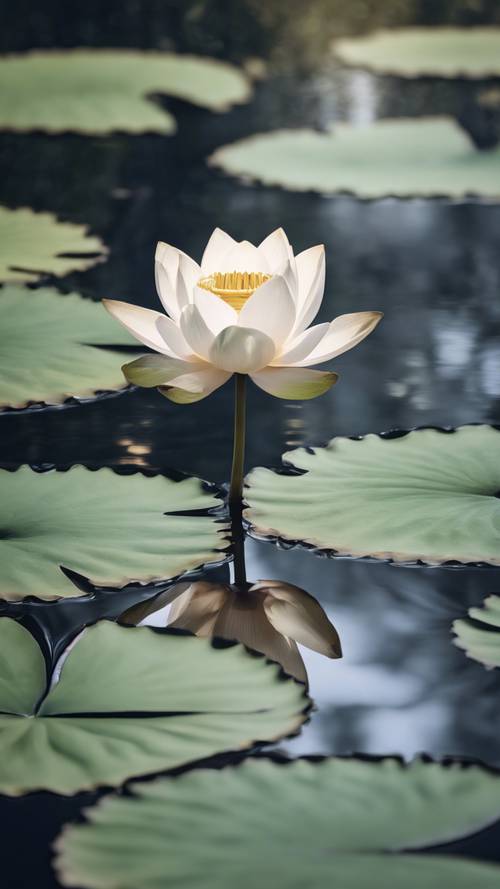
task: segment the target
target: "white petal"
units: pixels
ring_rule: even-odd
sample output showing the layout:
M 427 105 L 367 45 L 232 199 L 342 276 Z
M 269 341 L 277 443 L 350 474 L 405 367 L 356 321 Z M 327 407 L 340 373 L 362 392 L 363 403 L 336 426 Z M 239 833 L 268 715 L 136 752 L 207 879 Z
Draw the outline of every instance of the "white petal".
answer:
M 216 368 L 208 368 L 180 376 L 170 380 L 168 386 L 164 387 L 159 387 L 159 392 L 171 401 L 178 404 L 190 404 L 201 400 L 205 398 L 222 385 L 230 378 L 231 374 Z
M 336 630 L 329 620 L 319 603 L 305 591 L 293 585 L 275 581 L 261 581 L 250 589 L 267 593 L 264 600 L 264 610 L 269 620 L 276 630 L 293 639 L 297 642 L 330 658 L 337 658 L 342 656 L 341 644 Z
M 186 341 L 195 354 L 206 360 L 209 360 L 210 350 L 214 340 L 214 332 L 209 328 L 197 306 L 191 304 L 184 309 L 180 317 L 180 325 L 181 331 Z
M 294 328 L 295 333 L 305 329 L 314 319 L 320 307 L 324 292 L 326 268 L 324 246 L 318 245 L 299 254 L 296 258 L 296 263 L 298 282 L 298 301 L 297 316 Z
M 270 267 L 263 253 L 256 247 L 248 241 L 243 241 L 238 243 L 227 253 L 220 259 L 220 264 L 215 271 L 224 272 L 234 272 L 232 271 L 270 273 Z
M 286 344 L 283 352 L 273 360 L 272 366 L 291 366 L 307 357 L 323 338 L 328 330 L 330 324 L 324 323 L 309 328 L 288 341 Z
M 268 393 L 276 397 L 292 400 L 307 400 L 323 394 L 337 382 L 338 375 L 334 373 L 315 371 L 294 367 L 267 367 L 257 372 L 251 372 L 250 375 L 255 384 Z
M 194 305 L 198 308 L 207 325 L 215 336 L 224 328 L 238 323 L 238 315 L 236 311 L 222 299 L 215 294 L 202 288 L 196 287 L 194 291 L 193 298 Z
M 189 359 L 193 358 L 193 350 L 186 341 L 178 324 L 167 316 L 161 315 L 157 321 L 156 326 L 170 354 L 183 359 Z
M 260 286 L 248 299 L 239 314 L 238 321 L 239 326 L 261 330 L 279 347 L 288 337 L 295 321 L 295 305 L 287 285 L 283 278 L 275 276 Z
M 266 366 L 271 361 L 275 354 L 275 347 L 273 341 L 265 334 L 259 330 L 237 326 L 233 326 L 224 329 L 215 339 L 210 350 L 209 359 L 214 366 L 231 373 L 240 373 L 245 374 L 252 373 Z
M 120 301 L 105 299 L 102 302 L 107 311 L 114 317 L 134 336 L 142 343 L 156 351 L 176 357 L 169 349 L 157 329 L 157 320 L 165 316 L 158 312 Z
M 148 354 L 122 366 L 122 370 L 129 383 L 143 387 L 158 387 L 166 384 L 172 379 L 199 369 L 200 365 L 187 362 L 157 354 Z
M 330 323 L 328 331 L 320 342 L 306 358 L 296 363 L 298 367 L 304 367 L 325 362 L 341 354 L 355 346 L 372 332 L 384 315 L 379 312 L 358 312 L 339 316 Z
M 201 266 L 202 275 L 206 276 L 220 270 L 220 264 L 223 258 L 237 243 L 232 237 L 219 228 L 215 228 L 208 242 L 202 257 Z
M 188 588 L 173 604 L 168 617 L 168 626 L 180 629 L 185 629 L 201 637 L 206 637 L 212 634 L 213 626 L 226 599 L 230 592 L 227 586 L 214 584 L 204 581 L 199 581 L 190 584 Z
M 249 648 L 262 653 L 272 660 L 280 664 L 285 672 L 302 682 L 307 683 L 307 677 L 302 659 L 295 642 L 285 637 L 272 626 L 263 609 L 262 597 L 253 597 L 248 592 L 234 592 L 227 598 L 212 628 L 212 636 L 240 642 Z
M 290 253 L 293 256 L 287 236 L 282 228 L 278 228 L 265 238 L 258 247 L 259 252 L 262 252 L 268 264 L 271 274 L 276 273 L 278 269 L 290 260 Z
M 163 242 L 158 242 L 155 257 L 155 277 L 158 294 L 163 305 L 170 316 L 174 318 L 178 317 L 183 307 L 187 302 L 187 295 L 201 276 L 201 270 L 197 263 L 186 254 L 174 247 Z

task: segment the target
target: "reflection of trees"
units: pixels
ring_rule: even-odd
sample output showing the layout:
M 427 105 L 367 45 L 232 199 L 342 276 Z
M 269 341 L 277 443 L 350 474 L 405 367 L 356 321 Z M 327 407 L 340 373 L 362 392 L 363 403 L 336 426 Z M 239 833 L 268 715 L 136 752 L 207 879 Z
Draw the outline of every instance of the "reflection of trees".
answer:
M 305 657 L 312 695 L 320 708 L 300 738 L 289 746 L 294 752 L 365 753 L 399 752 L 408 755 L 424 751 L 433 756 L 454 755 L 473 756 L 498 765 L 498 754 L 500 671 L 488 671 L 472 661 L 451 644 L 451 623 L 455 617 L 463 615 L 470 604 L 480 602 L 486 592 L 499 587 L 500 571 L 415 569 L 348 561 L 320 559 L 302 551 L 282 551 L 267 544 L 250 544 L 248 562 L 253 572 L 287 576 L 312 590 L 341 632 L 345 659 L 334 664 Z

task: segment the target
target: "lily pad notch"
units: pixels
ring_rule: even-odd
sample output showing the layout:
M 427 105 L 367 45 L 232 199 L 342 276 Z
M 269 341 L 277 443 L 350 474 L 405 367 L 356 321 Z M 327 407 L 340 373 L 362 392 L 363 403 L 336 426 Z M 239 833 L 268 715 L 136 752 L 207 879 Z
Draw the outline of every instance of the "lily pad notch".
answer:
M 74 271 L 84 271 L 106 258 L 109 251 L 99 237 L 90 235 L 86 226 L 59 220 L 52 214 L 47 212 L 36 212 L 29 208 L 11 209 L 0 205 L 0 283 L 17 283 L 21 282 L 34 283 L 48 275 L 60 277 Z
M 261 468 L 253 470 L 247 478 L 245 517 L 253 536 L 301 544 L 328 555 L 385 560 L 397 563 L 455 567 L 500 565 L 500 499 L 496 496 L 500 486 L 500 429 L 485 425 L 470 425 L 451 430 L 427 428 L 384 436 L 372 434 L 357 439 L 335 438 L 326 447 L 294 450 L 283 455 L 283 460 L 296 474 L 280 474 Z
M 0 792 L 13 797 L 41 789 L 66 795 L 103 786 L 115 787 L 134 776 L 170 770 L 219 753 L 269 742 L 296 733 L 307 717 L 310 704 L 302 686 L 282 674 L 278 666 L 236 644 L 217 649 L 206 640 L 168 630 L 124 627 L 104 620 L 84 630 L 65 651 L 48 678 L 42 651 L 29 631 L 9 617 L 0 617 L 0 738 L 3 750 L 0 765 Z
M 0 526 L 6 533 L 0 540 L 0 596 L 9 601 L 20 601 L 28 597 L 48 601 L 81 596 L 81 590 L 60 570 L 62 566 L 89 580 L 92 586 L 119 590 L 130 583 L 147 584 L 169 581 L 209 564 L 221 564 L 228 559 L 227 525 L 210 512 L 220 505 L 218 497 L 207 491 L 201 480 L 187 477 L 178 482 L 155 473 L 145 474 L 138 470 L 126 475 L 110 468 L 90 469 L 77 464 L 61 472 L 55 469 L 39 472 L 24 464 L 15 471 L 0 469 Z
M 153 94 L 166 94 L 216 112 L 225 112 L 234 104 L 246 102 L 251 94 L 250 81 L 243 71 L 225 62 L 205 57 L 161 52 L 118 49 L 80 49 L 48 50 L 5 56 L 0 59 L 0 77 L 4 86 L 0 100 L 0 129 L 18 132 L 40 130 L 55 134 L 73 132 L 101 136 L 116 132 L 173 134 L 177 127 L 175 118 L 167 111 L 150 101 Z

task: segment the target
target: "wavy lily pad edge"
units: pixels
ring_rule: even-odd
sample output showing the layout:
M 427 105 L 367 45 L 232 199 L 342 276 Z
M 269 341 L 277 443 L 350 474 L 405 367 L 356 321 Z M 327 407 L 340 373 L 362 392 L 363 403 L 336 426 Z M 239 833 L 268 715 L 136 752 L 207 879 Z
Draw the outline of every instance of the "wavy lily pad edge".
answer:
M 107 595 L 137 592 L 141 599 L 164 591 L 182 580 L 198 579 L 201 573 L 218 568 L 230 563 L 232 556 L 227 513 L 224 490 L 215 483 L 196 477 L 200 483 L 204 492 L 221 500 L 220 505 L 205 508 L 200 514 L 214 517 L 216 524 L 227 525 L 227 535 L 221 535 L 221 542 L 227 541 L 227 546 L 213 551 L 215 555 L 220 552 L 221 558 L 201 564 L 173 577 L 143 581 L 130 581 L 121 586 L 93 584 L 90 579 L 75 571 L 60 566 L 60 569 L 77 588 L 82 591 L 82 596 L 61 597 L 53 599 L 44 599 L 32 594 L 26 596 L 21 600 L 6 600 L 0 595 L 0 617 L 5 616 L 14 618 L 18 614 L 25 614 L 26 606 L 32 606 L 44 609 L 71 602 L 77 604 L 89 603 Z M 140 474 L 148 478 L 160 476 L 169 480 L 177 482 L 194 477 L 180 470 L 164 468 L 160 470 L 152 467 L 143 467 L 133 463 L 121 464 L 103 463 L 87 463 L 81 461 L 74 463 L 44 463 L 40 464 L 0 462 L 0 470 L 14 473 L 25 466 L 39 474 L 49 472 L 69 472 L 72 468 L 81 467 L 93 473 L 105 468 L 121 476 Z M 188 517 L 192 512 L 188 510 L 184 514 Z
M 271 745 L 273 741 L 255 741 L 250 746 L 235 750 L 222 751 L 213 756 L 202 758 L 181 766 L 148 775 L 131 777 L 117 788 L 111 788 L 111 792 L 81 808 L 77 821 L 65 823 L 52 843 L 51 850 L 57 858 L 63 846 L 66 833 L 71 831 L 76 826 L 83 826 L 93 823 L 90 816 L 108 800 L 125 796 L 132 800 L 140 798 L 141 786 L 166 781 L 176 781 L 188 773 L 199 771 L 237 771 L 247 763 L 264 760 L 284 769 L 300 762 L 306 762 L 315 765 L 341 760 L 363 762 L 375 764 L 389 761 L 399 764 L 403 771 L 408 771 L 411 766 L 419 763 L 439 765 L 445 768 L 459 767 L 464 770 L 471 768 L 480 768 L 485 772 L 496 777 L 500 776 L 500 770 L 480 760 L 462 757 L 445 756 L 436 758 L 424 753 L 418 754 L 409 760 L 398 754 L 389 754 L 383 755 L 359 753 L 331 755 L 315 754 L 306 754 L 296 757 L 291 757 L 277 750 L 261 750 L 266 745 Z M 309 723 L 315 703 L 305 693 L 308 703 L 302 712 L 303 720 L 295 732 L 276 738 L 276 741 L 295 737 L 300 733 L 302 726 Z M 399 850 L 399 854 L 426 852 L 443 847 L 443 840 L 422 847 L 412 846 L 407 849 Z M 496 818 L 467 835 L 467 839 L 477 836 L 498 822 Z M 245 649 L 260 658 L 265 656 L 250 649 Z M 229 646 L 242 643 L 231 643 L 224 640 L 224 645 Z M 461 836 L 448 841 L 452 843 L 464 838 Z M 283 673 L 284 680 L 292 679 Z M 394 853 L 388 851 L 382 854 L 389 855 Z M 95 790 L 103 789 L 97 786 Z
M 491 562 L 461 562 L 456 560 L 442 561 L 428 561 L 424 559 L 398 559 L 391 556 L 362 556 L 325 547 L 315 542 L 286 537 L 281 532 L 257 526 L 246 515 L 251 506 L 245 499 L 245 489 L 250 487 L 245 480 L 243 496 L 244 503 L 243 518 L 245 528 L 249 536 L 257 540 L 273 544 L 284 550 L 294 549 L 305 550 L 319 557 L 390 565 L 397 567 L 423 568 L 442 568 L 455 570 L 472 569 L 499 569 L 500 560 Z M 431 429 L 444 434 L 452 434 L 463 428 L 480 427 L 487 427 L 500 432 L 500 424 L 474 422 L 453 426 L 422 425 L 405 429 L 397 428 L 380 432 L 348 436 L 335 436 L 327 442 L 315 446 L 305 445 L 301 447 L 309 453 L 314 454 L 317 449 L 324 448 L 337 437 L 360 442 L 370 435 L 375 435 L 384 440 L 401 438 L 415 432 Z M 294 476 L 307 474 L 283 458 L 281 465 L 269 468 L 277 474 Z
M 209 637 L 199 641 L 206 642 L 211 649 L 227 649 L 237 647 L 244 649 L 251 658 L 263 659 L 266 664 L 275 669 L 277 682 L 292 682 L 301 689 L 302 708 L 297 711 L 295 724 L 284 733 L 280 733 L 268 739 L 253 738 L 236 748 L 229 747 L 215 753 L 161 771 L 147 772 L 131 776 L 117 784 L 94 783 L 83 790 L 77 790 L 70 792 L 58 791 L 56 795 L 65 799 L 69 799 L 94 793 L 106 794 L 102 799 L 108 798 L 110 793 L 132 795 L 131 789 L 136 782 L 148 783 L 165 778 L 175 778 L 192 771 L 203 769 L 218 769 L 242 763 L 250 756 L 266 747 L 297 737 L 311 718 L 315 705 L 304 684 L 284 671 L 280 663 L 272 660 L 263 653 L 253 649 L 236 640 L 221 639 L 217 637 Z M 186 630 L 168 627 L 146 626 L 140 628 L 115 621 L 111 618 L 103 617 L 92 621 L 76 632 L 58 656 L 51 661 L 48 641 L 44 634 L 39 632 L 40 628 L 25 627 L 39 647 L 46 662 L 46 688 L 40 704 L 47 697 L 53 687 L 59 682 L 66 658 L 71 656 L 71 651 L 85 631 L 95 625 L 102 623 L 116 624 L 126 631 L 146 630 L 159 636 L 199 638 Z M 44 787 L 34 787 L 28 791 L 14 794 L 0 792 L 0 799 L 29 799 L 32 795 L 50 792 Z M 260 756 L 274 757 L 274 753 L 269 752 Z M 17 619 L 7 614 L 0 614 L 12 620 Z M 55 717 L 47 716 L 42 718 L 49 719 Z M 81 815 L 86 814 L 83 808 Z
M 396 192 L 386 191 L 373 195 L 369 195 L 347 188 L 317 188 L 296 184 L 292 185 L 271 178 L 264 180 L 254 173 L 226 169 L 224 162 L 224 151 L 242 143 L 249 146 L 278 132 L 286 132 L 290 134 L 303 131 L 282 127 L 277 130 L 264 130 L 234 140 L 217 147 L 205 160 L 212 173 L 224 180 L 233 180 L 242 188 L 251 187 L 288 193 L 296 193 L 329 200 L 336 198 L 347 198 L 363 204 L 369 204 L 385 202 L 420 202 L 426 204 L 430 201 L 454 206 L 469 203 L 485 206 L 497 206 L 500 199 L 500 186 L 497 195 L 490 194 L 486 195 L 473 191 L 465 191 L 459 194 L 451 195 L 447 192 L 430 191 L 418 194 L 400 191 Z M 425 114 L 412 117 L 415 122 L 422 120 L 450 118 L 458 125 L 458 121 L 450 115 L 433 115 Z M 385 120 L 398 120 L 391 117 L 382 117 L 373 123 L 379 123 Z
M 438 81 L 479 84 L 485 81 L 498 81 L 500 74 L 498 70 L 492 69 L 476 73 L 458 67 L 455 71 L 445 72 L 429 67 L 423 68 L 418 72 L 410 72 L 399 69 L 394 63 L 388 62 L 386 67 L 382 65 L 378 66 L 366 61 L 352 61 L 343 56 L 341 45 L 345 42 L 351 42 L 358 38 L 365 40 L 390 32 L 394 36 L 406 35 L 406 31 L 462 31 L 466 33 L 472 31 L 500 29 L 494 25 L 480 25 L 471 26 L 444 24 L 412 25 L 388 28 L 379 27 L 369 33 L 358 35 L 351 35 L 334 39 L 331 44 L 332 55 L 339 66 L 346 70 L 367 72 L 375 77 L 392 78 L 406 82 L 421 80 L 425 82 Z M 337 51 L 340 44 L 340 52 Z

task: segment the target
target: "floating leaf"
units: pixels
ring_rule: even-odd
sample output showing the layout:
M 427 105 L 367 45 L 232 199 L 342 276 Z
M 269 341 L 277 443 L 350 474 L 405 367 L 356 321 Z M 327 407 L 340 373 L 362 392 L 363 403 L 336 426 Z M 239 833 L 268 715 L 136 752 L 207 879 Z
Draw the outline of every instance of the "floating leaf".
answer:
M 116 350 L 123 346 L 136 345 L 136 341 L 107 314 L 100 304 L 75 294 L 61 295 L 56 290 L 47 288 L 33 290 L 20 286 L 10 285 L 0 289 L 0 407 L 25 407 L 31 403 L 58 404 L 71 397 L 88 398 L 100 391 L 123 389 L 126 385 L 120 368 L 123 358 Z
M 380 73 L 412 78 L 425 75 L 449 78 L 463 77 L 474 78 L 488 78 L 500 75 L 500 27 L 455 28 L 451 27 L 416 27 L 376 31 L 367 35 L 337 40 L 334 44 L 334 51 L 338 58 L 350 65 L 367 68 Z
M 176 483 L 162 476 L 146 477 L 139 473 L 130 476 L 120 475 L 107 468 L 92 471 L 80 466 L 74 466 L 66 472 L 51 471 L 38 473 L 23 465 L 15 473 L 0 469 L 0 593 L 4 599 L 19 600 L 32 595 L 46 600 L 82 595 L 60 569 L 61 565 L 88 577 L 96 585 L 120 587 L 129 582 L 171 578 L 205 563 L 223 560 L 224 556 L 214 550 L 228 545 L 223 535 L 224 529 L 213 517 L 200 515 L 164 515 L 170 512 L 207 509 L 220 505 L 220 501 L 203 491 L 202 482 L 191 477 Z
M 40 648 L 27 631 L 9 618 L 0 618 L 0 792 L 15 795 L 42 788 L 66 795 L 101 785 L 117 786 L 131 776 L 169 769 L 232 748 L 251 745 L 255 739 L 272 740 L 297 730 L 304 719 L 307 700 L 300 685 L 282 678 L 278 666 L 247 652 L 241 645 L 215 650 L 206 639 L 156 632 L 148 628 L 133 629 L 102 621 L 90 628 L 65 652 L 40 706 L 36 703 L 46 687 L 45 664 Z
M 363 198 L 372 198 L 384 196 L 443 195 L 459 197 L 469 194 L 498 198 L 500 194 L 500 147 L 486 151 L 476 150 L 465 133 L 450 118 L 384 119 L 363 127 L 346 124 L 337 124 L 333 133 L 320 133 L 309 130 L 281 130 L 249 137 L 219 149 L 211 156 L 210 163 L 233 175 L 251 177 L 269 185 L 279 185 L 291 190 L 301 191 L 312 190 L 324 193 L 350 192 Z
M 43 130 L 52 133 L 71 131 L 101 135 L 118 130 L 133 133 L 149 132 L 172 133 L 176 128 L 175 120 L 170 114 L 153 103 L 150 96 L 155 93 L 167 94 L 215 111 L 226 111 L 232 104 L 247 101 L 250 93 L 248 80 L 240 70 L 229 64 L 212 59 L 187 55 L 114 49 L 76 49 L 61 51 L 44 51 L 7 56 L 0 60 L 0 76 L 3 86 L 0 102 L 0 128 L 17 131 Z
M 106 250 L 100 238 L 88 235 L 86 226 L 60 221 L 50 213 L 38 213 L 26 208 L 13 210 L 0 206 L 0 282 L 34 282 L 44 275 L 62 276 L 72 271 L 84 271 L 102 259 Z
M 457 638 L 453 640 L 456 645 L 464 650 L 470 658 L 478 661 L 487 667 L 500 667 L 500 595 L 491 595 L 484 600 L 482 607 L 473 607 L 468 610 L 469 619 L 458 619 L 452 625 Z
M 334 438 L 326 448 L 300 449 L 286 453 L 282 459 L 306 474 L 285 476 L 260 467 L 250 474 L 245 498 L 249 505 L 246 515 L 256 536 L 275 537 L 303 543 L 331 554 L 436 564 L 447 562 L 500 564 L 500 431 L 485 425 L 461 427 L 448 433 L 435 429 L 417 430 L 401 436 L 384 438 L 373 434 L 358 440 Z
M 284 765 L 261 758 L 222 771 L 198 770 L 174 779 L 162 779 L 133 786 L 133 797 L 108 797 L 86 812 L 87 824 L 68 827 L 57 840 L 56 870 L 63 885 L 100 889 L 163 889 L 182 886 L 186 889 L 224 889 L 235 886 L 246 889 L 262 886 L 289 889 L 308 886 L 314 889 L 337 885 L 343 889 L 410 889 L 452 887 L 456 889 L 496 889 L 500 876 L 500 866 L 436 855 L 397 855 L 384 853 L 442 842 L 470 833 L 494 821 L 500 814 L 499 778 L 478 767 L 445 766 L 417 761 L 408 766 L 391 759 L 372 762 L 349 759 L 329 759 L 316 763 L 300 760 Z

